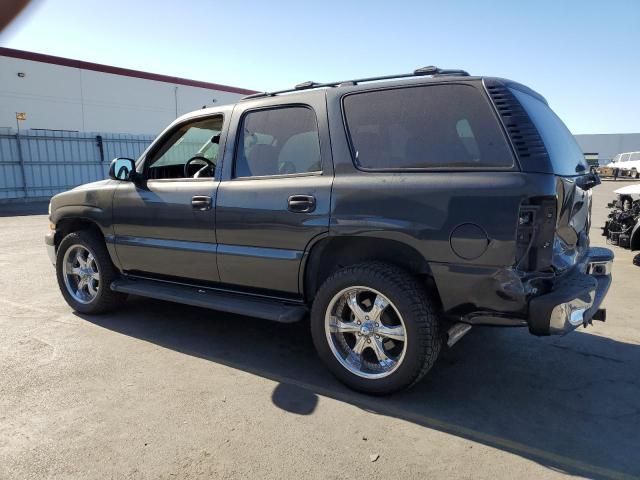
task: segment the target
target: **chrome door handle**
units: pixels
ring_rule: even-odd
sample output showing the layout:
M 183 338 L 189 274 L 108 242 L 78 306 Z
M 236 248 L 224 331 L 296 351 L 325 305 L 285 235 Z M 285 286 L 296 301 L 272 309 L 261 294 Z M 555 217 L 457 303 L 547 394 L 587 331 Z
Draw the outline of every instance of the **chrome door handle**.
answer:
M 205 211 L 210 209 L 212 205 L 212 201 L 211 197 L 207 196 L 193 196 L 191 203 L 193 208 L 201 211 Z

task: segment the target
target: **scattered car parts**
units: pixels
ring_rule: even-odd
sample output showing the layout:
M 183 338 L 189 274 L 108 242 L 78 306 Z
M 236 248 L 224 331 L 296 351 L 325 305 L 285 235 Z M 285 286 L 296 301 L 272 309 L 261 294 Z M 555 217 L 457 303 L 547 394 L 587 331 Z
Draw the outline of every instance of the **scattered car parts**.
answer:
M 608 204 L 611 209 L 605 224 L 602 228 L 602 234 L 606 237 L 608 242 L 613 245 L 634 250 L 640 249 L 640 184 L 626 186 L 616 190 L 615 191 L 617 198 Z

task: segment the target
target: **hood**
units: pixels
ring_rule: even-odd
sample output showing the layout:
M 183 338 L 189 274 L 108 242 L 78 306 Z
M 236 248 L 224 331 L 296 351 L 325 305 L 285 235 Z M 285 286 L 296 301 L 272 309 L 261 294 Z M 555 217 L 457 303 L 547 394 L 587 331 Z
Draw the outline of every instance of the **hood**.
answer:
M 97 188 L 99 188 L 110 185 L 113 181 L 109 179 L 103 179 L 105 180 L 101 180 L 93 182 L 80 185 L 70 190 L 71 191 L 76 191 L 89 190 Z

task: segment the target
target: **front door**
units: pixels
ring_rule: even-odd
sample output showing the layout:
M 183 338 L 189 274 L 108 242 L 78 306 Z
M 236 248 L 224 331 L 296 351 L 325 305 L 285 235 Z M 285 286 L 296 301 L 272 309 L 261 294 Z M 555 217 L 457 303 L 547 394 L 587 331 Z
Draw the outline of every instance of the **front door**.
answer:
M 219 278 L 216 262 L 215 210 L 215 198 L 219 182 L 215 175 L 221 143 L 224 121 L 223 114 L 196 118 L 176 125 L 154 144 L 144 160 L 144 166 L 138 168 L 142 178 L 138 181 L 124 183 L 116 190 L 113 207 L 114 217 L 115 248 L 122 269 L 130 273 L 170 278 L 217 282 Z
M 236 108 L 229 138 L 235 138 L 235 145 L 226 149 L 223 177 L 219 187 L 216 208 L 216 230 L 218 245 L 218 264 L 221 283 L 298 295 L 300 266 L 304 255 L 313 239 L 327 233 L 329 228 L 330 196 L 333 174 L 324 99 L 320 92 L 305 105 L 283 105 L 279 99 L 268 100 L 261 107 L 239 104 Z

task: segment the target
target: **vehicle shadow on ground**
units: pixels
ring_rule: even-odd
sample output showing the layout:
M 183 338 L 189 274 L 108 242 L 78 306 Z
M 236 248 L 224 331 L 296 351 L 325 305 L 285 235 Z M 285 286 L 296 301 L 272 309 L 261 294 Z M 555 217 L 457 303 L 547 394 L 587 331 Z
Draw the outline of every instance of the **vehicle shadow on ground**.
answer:
M 129 298 L 126 309 L 104 316 L 81 316 L 85 320 L 107 329 L 186 354 L 216 362 L 279 382 L 272 395 L 272 401 L 278 407 L 299 415 L 312 414 L 321 394 L 379 414 L 395 417 L 510 452 L 555 470 L 595 478 L 630 478 L 640 476 L 640 346 L 615 341 L 592 334 L 577 333 L 561 338 L 535 338 L 524 329 L 475 328 L 452 349 L 446 350 L 428 376 L 412 390 L 387 397 L 372 397 L 352 392 L 334 380 L 315 355 L 307 323 L 281 324 L 141 298 Z

